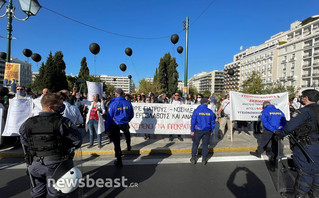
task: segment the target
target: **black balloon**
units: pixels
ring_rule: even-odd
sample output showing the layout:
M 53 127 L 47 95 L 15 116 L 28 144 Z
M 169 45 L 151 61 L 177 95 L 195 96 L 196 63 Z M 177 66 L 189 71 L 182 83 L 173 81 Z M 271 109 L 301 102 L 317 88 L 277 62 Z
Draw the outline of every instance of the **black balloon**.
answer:
M 91 53 L 95 55 L 99 53 L 100 51 L 100 46 L 96 43 L 92 43 L 89 45 L 89 49 Z
M 183 51 L 183 48 L 184 47 L 180 46 L 177 48 L 177 51 L 180 55 Z
M 25 49 L 24 48 L 23 53 L 26 57 L 30 57 L 32 55 L 32 51 L 29 49 Z
M 126 70 L 127 66 L 125 64 L 121 64 L 120 67 L 121 70 L 124 71 Z
M 5 52 L 0 52 L 0 58 L 5 60 L 7 55 Z
M 173 34 L 171 37 L 171 41 L 174 45 L 175 44 L 178 42 L 179 38 L 180 37 L 176 34 Z
M 128 78 L 131 79 L 133 77 L 130 75 L 128 75 Z
M 132 54 L 133 53 L 131 48 L 126 48 L 125 51 L 126 55 L 131 56 Z
M 229 69 L 227 73 L 232 76 L 233 74 L 234 76 L 234 70 L 233 69 Z
M 116 81 L 116 78 L 113 78 L 113 81 Z
M 41 56 L 37 53 L 33 53 L 31 56 L 32 60 L 35 60 L 33 61 L 37 62 L 41 61 Z

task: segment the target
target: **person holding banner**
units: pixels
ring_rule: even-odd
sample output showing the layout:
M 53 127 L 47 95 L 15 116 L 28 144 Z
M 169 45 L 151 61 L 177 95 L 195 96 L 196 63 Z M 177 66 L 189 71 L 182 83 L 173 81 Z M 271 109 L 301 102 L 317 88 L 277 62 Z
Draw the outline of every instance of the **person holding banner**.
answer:
M 123 166 L 122 161 L 122 155 L 120 143 L 120 130 L 122 130 L 123 131 L 125 135 L 129 134 L 129 124 L 128 124 L 134 116 L 134 111 L 131 102 L 125 100 L 124 95 L 124 91 L 120 88 L 115 89 L 115 94 L 116 98 L 113 98 L 110 103 L 106 119 L 105 131 L 109 136 L 111 140 L 114 144 L 115 156 L 117 159 L 114 163 L 117 167 L 121 167 Z M 130 140 L 130 136 L 126 136 L 127 146 L 129 151 L 131 149 Z
M 215 127 L 215 119 L 214 112 L 210 109 L 207 107 L 208 103 L 208 99 L 204 98 L 202 99 L 201 100 L 201 105 L 198 106 L 194 111 L 191 118 L 191 135 L 193 140 L 192 151 L 192 156 L 190 160 L 192 164 L 196 164 L 197 162 L 197 157 L 196 157 L 199 144 L 201 139 L 202 139 L 202 165 L 206 165 L 208 160 L 207 155 L 208 157 L 208 146 L 210 137 L 213 133 L 213 131 Z
M 270 101 L 264 101 L 263 104 L 263 109 L 261 117 L 261 121 L 263 125 L 263 132 L 261 136 L 261 139 L 256 151 L 254 152 L 250 152 L 250 154 L 259 158 L 261 157 L 261 155 L 265 150 L 267 146 L 270 141 L 272 142 L 272 149 L 273 155 L 270 159 L 270 163 L 274 165 L 278 154 L 278 144 L 276 140 L 275 139 L 275 131 L 282 129 L 287 123 L 284 113 L 273 105 L 271 105 Z
M 225 128 L 227 123 L 227 131 L 229 134 L 231 130 L 230 127 L 231 127 L 230 120 L 231 107 L 228 93 L 226 97 L 221 103 L 221 105 L 217 113 L 218 116 L 219 114 L 221 118 L 220 123 L 220 131 L 221 131 L 219 135 L 219 139 L 221 139 L 223 138 L 225 134 Z

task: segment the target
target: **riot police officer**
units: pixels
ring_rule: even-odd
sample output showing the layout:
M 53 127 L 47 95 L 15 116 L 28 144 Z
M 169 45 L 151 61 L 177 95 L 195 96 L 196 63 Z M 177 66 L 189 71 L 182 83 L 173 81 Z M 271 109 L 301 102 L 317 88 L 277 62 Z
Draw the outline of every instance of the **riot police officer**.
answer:
M 82 139 L 80 132 L 73 128 L 72 127 L 72 122 L 61 115 L 65 108 L 62 98 L 58 95 L 49 93 L 43 96 L 42 101 L 41 99 L 42 111 L 38 116 L 31 117 L 24 122 L 20 128 L 21 143 L 25 151 L 25 157 L 32 186 L 31 193 L 32 197 L 46 197 L 46 195 L 54 196 L 61 195 L 54 187 L 49 185 L 48 179 L 54 177 L 54 173 L 58 166 L 64 162 L 69 161 L 72 163 L 72 159 L 74 155 L 74 149 L 81 147 Z
M 208 159 L 207 157 L 208 153 L 208 149 L 209 139 L 212 134 L 215 127 L 215 119 L 214 112 L 210 109 L 207 107 L 208 101 L 208 99 L 204 98 L 200 100 L 201 104 L 194 111 L 191 118 L 191 135 L 193 139 L 192 152 L 192 156 L 190 160 L 192 164 L 196 164 L 197 162 L 197 158 L 196 156 L 198 147 L 201 139 L 202 139 L 202 164 L 206 166 Z
M 300 198 L 306 197 L 309 192 L 311 192 L 313 197 L 319 197 L 319 135 L 318 131 L 319 113 L 319 107 L 316 103 L 319 99 L 319 92 L 313 89 L 309 89 L 302 92 L 301 100 L 301 104 L 305 105 L 303 108 L 299 109 L 298 114 L 290 120 L 290 122 L 280 131 L 276 131 L 277 139 L 285 136 L 289 134 L 293 135 L 294 139 L 300 143 L 299 146 L 293 145 L 290 141 L 293 152 L 293 160 L 296 167 L 298 175 L 295 181 L 294 196 Z M 313 163 L 307 158 L 305 154 L 302 150 L 303 148 L 310 156 L 314 161 Z
M 117 167 L 121 167 L 123 166 L 122 162 L 120 142 L 120 130 L 126 130 L 130 129 L 128 124 L 133 117 L 134 117 L 134 113 L 132 105 L 130 101 L 124 99 L 124 91 L 120 88 L 119 88 L 115 90 L 115 95 L 116 97 L 112 99 L 108 109 L 108 111 L 106 119 L 105 131 L 109 136 L 111 141 L 113 141 L 115 153 L 115 157 L 118 159 L 114 162 Z M 130 150 L 130 145 L 128 145 L 128 150 Z

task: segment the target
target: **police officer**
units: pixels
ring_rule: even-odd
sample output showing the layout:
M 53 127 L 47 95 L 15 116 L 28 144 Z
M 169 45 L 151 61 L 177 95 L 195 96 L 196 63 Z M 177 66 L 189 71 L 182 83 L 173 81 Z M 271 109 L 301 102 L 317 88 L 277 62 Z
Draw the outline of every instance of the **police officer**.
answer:
M 106 119 L 106 125 L 105 131 L 109 136 L 111 140 L 114 144 L 115 156 L 118 159 L 114 162 L 117 167 L 121 167 L 123 166 L 122 161 L 121 155 L 122 155 L 121 151 L 120 142 L 120 130 L 124 131 L 129 129 L 129 125 L 128 124 L 133 117 L 134 117 L 134 113 L 132 105 L 128 100 L 126 100 L 125 101 L 123 89 L 119 88 L 115 90 L 115 95 L 116 97 L 112 99 L 108 109 L 108 111 Z M 131 145 L 128 145 L 128 150 L 130 150 Z M 130 141 L 126 143 L 130 144 Z
M 319 99 L 319 92 L 313 89 L 309 89 L 302 92 L 301 100 L 301 104 L 305 106 L 297 111 L 295 111 L 299 114 L 292 118 L 288 124 L 284 127 L 282 131 L 276 131 L 278 134 L 278 138 L 281 138 L 289 134 L 293 135 L 309 154 L 314 161 L 314 163 L 310 162 L 299 147 L 295 145 L 291 145 L 293 152 L 293 160 L 296 167 L 298 175 L 295 181 L 294 196 L 300 198 L 306 197 L 309 192 L 311 192 L 313 197 L 319 197 L 319 136 L 318 129 L 319 107 L 316 103 Z
M 190 160 L 192 164 L 196 164 L 197 162 L 197 158 L 196 156 L 198 147 L 201 139 L 202 139 L 202 164 L 206 166 L 208 159 L 207 157 L 208 153 L 208 146 L 210 137 L 213 133 L 213 132 L 215 125 L 215 117 L 213 111 L 207 107 L 208 101 L 208 99 L 204 98 L 202 99 L 201 100 L 201 105 L 198 106 L 194 111 L 191 118 L 191 135 L 193 140 L 192 151 L 192 156 Z
M 42 109 L 38 116 L 31 117 L 22 124 L 19 131 L 21 139 L 21 143 L 25 151 L 25 157 L 28 167 L 28 171 L 30 175 L 32 187 L 31 192 L 32 197 L 46 197 L 47 194 L 51 196 L 56 196 L 61 194 L 52 186 L 48 185 L 48 180 L 52 177 L 55 170 L 61 163 L 72 159 L 74 155 L 74 149 L 80 147 L 82 142 L 81 134 L 76 130 L 72 128 L 72 122 L 61 115 L 65 108 L 63 101 L 59 95 L 49 93 L 49 94 L 44 95 L 41 101 Z
M 278 143 L 275 138 L 275 131 L 283 128 L 286 124 L 286 119 L 284 113 L 280 110 L 278 109 L 268 101 L 264 101 L 266 102 L 263 102 L 263 109 L 261 117 L 261 121 L 263 125 L 263 132 L 261 136 L 261 139 L 256 151 L 254 152 L 250 152 L 250 154 L 260 158 L 262 153 L 264 152 L 267 146 L 270 141 L 272 142 L 272 149 L 273 155 L 270 159 L 270 163 L 274 165 L 278 154 Z

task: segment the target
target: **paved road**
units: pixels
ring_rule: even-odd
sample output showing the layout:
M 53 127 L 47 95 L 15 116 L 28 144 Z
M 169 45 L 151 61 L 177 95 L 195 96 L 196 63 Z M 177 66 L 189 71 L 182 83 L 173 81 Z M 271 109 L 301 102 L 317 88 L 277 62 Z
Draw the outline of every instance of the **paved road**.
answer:
M 125 166 L 121 169 L 114 168 L 112 159 L 100 159 L 93 157 L 83 160 L 79 166 L 84 174 L 85 182 L 89 179 L 102 179 L 104 187 L 100 188 L 96 186 L 91 188 L 87 186 L 79 190 L 83 197 L 89 197 L 93 198 L 100 197 L 149 197 L 153 198 L 160 197 L 207 197 L 248 198 L 253 197 L 264 198 L 269 197 L 273 198 L 280 197 L 273 182 L 275 173 L 269 169 L 268 163 L 262 159 L 258 159 L 251 156 L 215 156 L 210 159 L 208 164 L 204 166 L 200 163 L 193 165 L 189 163 L 189 157 L 184 155 L 180 156 L 163 155 L 159 156 L 130 156 L 126 157 L 124 162 Z M 25 165 L 20 163 L 16 161 L 1 162 L 0 181 L 0 187 L 1 197 L 29 197 L 29 181 L 27 176 L 25 176 Z M 133 187 L 110 187 L 117 177 L 122 179 L 117 181 L 123 182 L 127 185 L 131 185 Z

